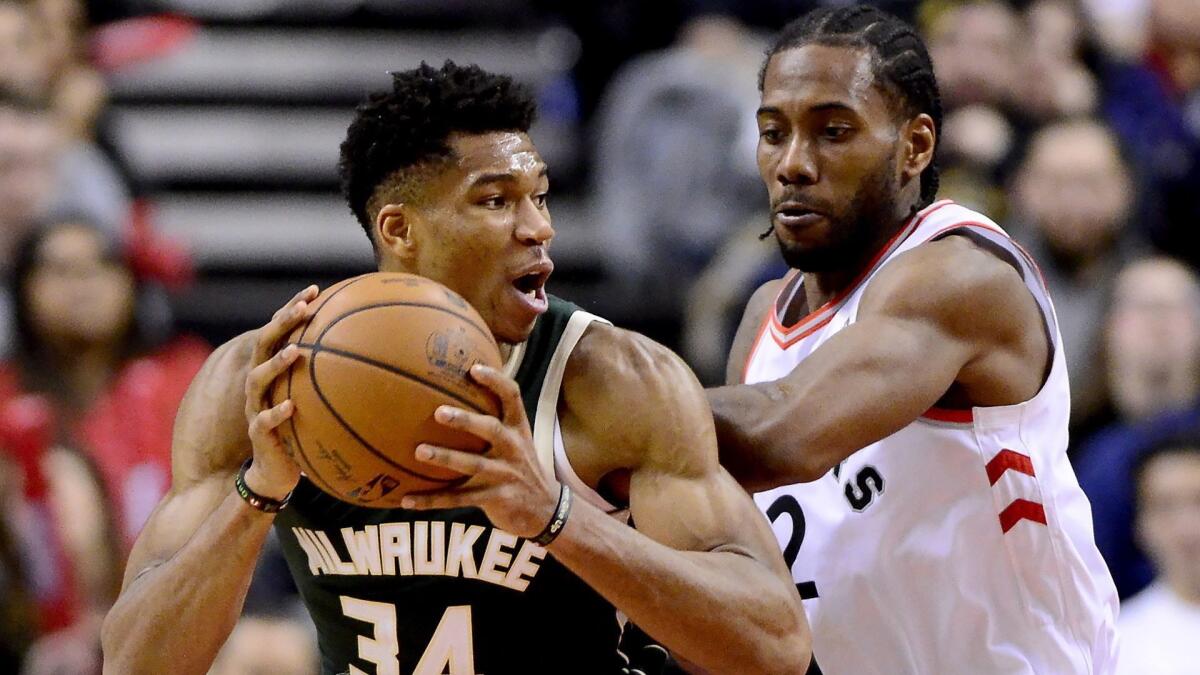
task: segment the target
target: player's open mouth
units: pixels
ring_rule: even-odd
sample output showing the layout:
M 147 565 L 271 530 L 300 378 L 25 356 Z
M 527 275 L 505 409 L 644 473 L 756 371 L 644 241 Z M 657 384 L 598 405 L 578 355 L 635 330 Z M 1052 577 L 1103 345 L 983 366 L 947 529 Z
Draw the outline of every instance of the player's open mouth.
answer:
M 543 263 L 539 263 L 527 272 L 515 278 L 511 283 L 521 303 L 530 311 L 535 314 L 542 314 L 548 307 L 548 302 L 544 288 L 545 284 L 553 270 L 553 266 L 548 260 Z

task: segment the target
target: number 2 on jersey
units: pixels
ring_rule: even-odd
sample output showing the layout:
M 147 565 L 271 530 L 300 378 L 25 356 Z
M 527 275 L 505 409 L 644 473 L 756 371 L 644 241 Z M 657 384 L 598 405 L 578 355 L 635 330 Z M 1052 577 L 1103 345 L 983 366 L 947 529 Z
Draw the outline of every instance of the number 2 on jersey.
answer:
M 773 524 L 784 513 L 790 516 L 792 524 L 792 532 L 784 548 L 783 554 L 787 565 L 790 571 L 798 556 L 806 531 L 806 521 L 802 508 L 793 495 L 783 495 L 773 502 L 766 511 L 768 517 Z M 819 597 L 814 580 L 796 583 L 796 587 L 802 599 L 810 599 Z
M 476 675 L 473 660 L 473 640 L 470 605 L 447 607 L 412 675 L 446 675 L 448 666 L 448 675 Z M 363 600 L 346 596 L 339 596 L 344 616 L 371 624 L 374 634 L 370 637 L 358 636 L 358 658 L 375 665 L 377 675 L 400 675 L 396 608 L 393 604 Z M 357 667 L 349 666 L 350 675 L 367 675 Z

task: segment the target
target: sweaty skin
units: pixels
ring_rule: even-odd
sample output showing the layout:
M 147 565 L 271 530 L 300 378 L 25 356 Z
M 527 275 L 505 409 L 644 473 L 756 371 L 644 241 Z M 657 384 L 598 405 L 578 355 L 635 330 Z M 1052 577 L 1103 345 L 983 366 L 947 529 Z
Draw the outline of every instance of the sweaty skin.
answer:
M 593 323 L 569 358 L 558 409 L 570 462 L 582 479 L 597 490 L 627 494 L 636 531 L 578 498 L 565 528 L 547 550 L 632 620 L 683 659 L 713 673 L 802 673 L 810 659 L 810 635 L 800 602 L 772 534 L 753 503 L 718 462 L 715 433 L 703 390 L 685 365 L 665 348 L 627 331 Z M 236 468 L 254 451 L 247 484 L 261 494 L 280 498 L 297 483 L 298 471 L 284 453 L 273 430 L 291 415 L 290 401 L 268 409 L 264 403 L 272 381 L 287 371 L 297 356 L 294 349 L 275 350 L 284 336 L 309 317 L 316 289 L 305 289 L 260 330 L 235 339 L 218 350 L 193 383 L 176 420 L 172 489 L 152 516 L 130 557 L 122 594 L 104 624 L 106 673 L 205 672 L 238 616 L 254 564 L 273 516 L 250 509 L 232 489 Z M 445 200 L 435 209 L 389 204 L 378 211 L 376 238 L 384 254 L 380 269 L 418 272 L 442 281 L 473 302 L 500 342 L 521 342 L 531 329 L 537 310 L 510 285 L 514 273 L 538 264 L 553 233 L 545 211 L 545 164 L 520 158 L 536 152 L 524 133 L 459 136 L 453 141 L 460 165 L 436 180 Z M 411 497 L 413 508 L 438 508 L 469 504 L 481 507 L 496 526 L 522 537 L 535 536 L 549 521 L 559 493 L 558 482 L 539 465 L 516 383 L 496 371 L 477 367 L 471 377 L 497 395 L 504 410 L 498 419 L 444 406 L 437 420 L 487 440 L 493 449 L 485 456 L 422 445 L 418 457 L 472 475 L 457 489 Z

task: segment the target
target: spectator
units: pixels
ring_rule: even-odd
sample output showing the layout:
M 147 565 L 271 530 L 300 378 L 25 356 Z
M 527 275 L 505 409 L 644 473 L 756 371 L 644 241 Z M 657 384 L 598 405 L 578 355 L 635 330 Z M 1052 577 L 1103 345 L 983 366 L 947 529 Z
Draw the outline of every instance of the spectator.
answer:
M 603 217 L 606 246 L 627 295 L 660 314 L 677 316 L 686 287 L 679 280 L 693 278 L 727 237 L 757 209 L 760 198 L 753 150 L 757 135 L 754 116 L 758 98 L 755 86 L 762 50 L 756 39 L 732 19 L 710 16 L 691 21 L 674 47 L 634 59 L 619 73 L 608 90 L 598 118 L 597 210 Z
M 49 85 L 52 75 L 50 71 L 49 45 L 44 35 L 43 28 L 29 3 L 15 0 L 0 0 L 0 76 L 7 87 L 24 96 L 36 98 L 44 95 Z
M 1200 3 L 1196 0 L 1150 0 L 1146 52 L 1139 62 L 1116 64 L 1106 75 L 1105 111 L 1117 133 L 1131 150 L 1139 173 L 1147 177 L 1150 202 L 1157 207 L 1146 227 L 1154 244 L 1161 249 L 1181 256 L 1194 265 L 1200 263 L 1200 242 L 1194 226 L 1200 216 L 1200 134 L 1200 41 Z
M 66 131 L 72 138 L 89 139 L 94 135 L 96 121 L 107 100 L 106 86 L 98 72 L 87 62 L 84 36 L 86 13 L 79 0 L 36 0 L 35 15 L 45 42 L 44 55 L 46 63 L 42 69 L 49 74 L 43 94 L 50 98 L 63 121 Z
M 1014 180 L 1010 231 L 1027 246 L 1042 268 L 1056 305 L 1072 387 L 1072 410 L 1073 426 L 1095 414 L 1102 402 L 1103 373 L 1093 365 L 1099 353 L 1099 328 L 1113 279 L 1138 244 L 1126 226 L 1135 201 L 1132 181 L 1113 135 L 1099 121 L 1081 120 L 1052 124 L 1035 133 Z
M 64 143 L 50 108 L 39 100 L 0 90 L 0 269 L 5 269 L 10 265 L 15 244 L 22 239 L 35 219 L 49 207 L 59 183 L 57 157 Z M 0 3 L 0 18 L 5 6 Z
M 1137 458 L 1149 447 L 1200 423 L 1200 283 L 1193 272 L 1179 262 L 1164 258 L 1154 258 L 1130 264 L 1118 277 L 1105 330 L 1106 373 L 1113 413 L 1118 421 L 1085 440 L 1074 456 L 1079 481 L 1092 503 L 1097 546 L 1106 559 L 1122 597 L 1138 592 L 1153 576 L 1148 561 L 1134 544 L 1132 474 Z
M 1120 618 L 1122 650 L 1118 672 L 1122 675 L 1185 675 L 1197 672 L 1195 649 L 1200 630 L 1200 439 L 1192 438 L 1169 440 L 1145 454 L 1139 461 L 1133 475 L 1136 495 L 1136 528 L 1139 541 L 1158 569 L 1158 578 L 1149 587 L 1124 603 Z
M 0 243 L 0 268 L 8 263 L 12 244 L 33 220 L 45 216 L 51 211 L 80 212 L 113 232 L 119 231 L 128 223 L 131 205 L 129 193 L 122 178 L 105 156 L 91 142 L 70 138 L 54 108 L 43 98 L 26 96 L 0 84 L 0 227 L 4 231 Z
M 1017 97 L 1016 90 L 1021 83 L 1019 67 L 1022 35 L 1020 18 L 1010 5 L 1000 0 L 973 0 L 966 2 L 939 4 L 937 11 L 925 11 L 922 31 L 928 41 L 930 55 L 934 63 L 945 109 L 949 112 L 963 106 L 979 104 L 1006 110 Z
M 187 338 L 169 340 L 165 317 L 154 313 L 154 279 L 136 278 L 134 270 L 152 269 L 153 247 L 125 248 L 106 230 L 77 217 L 63 217 L 31 232 L 17 248 L 11 272 L 17 342 L 14 358 L 0 365 L 0 456 L 23 489 L 13 509 L 15 534 L 26 565 L 27 584 L 39 607 L 39 629 L 48 633 L 29 653 L 27 673 L 91 673 L 98 667 L 99 622 L 116 592 L 127 548 L 168 486 L 172 421 L 183 392 L 207 355 L 207 348 Z
M 726 363 L 732 341 L 746 304 L 755 289 L 768 281 L 782 277 L 789 270 L 779 254 L 775 241 L 763 241 L 761 234 L 770 217 L 764 213 L 756 216 L 733 233 L 688 290 L 685 304 L 682 337 L 682 353 L 701 381 L 707 385 L 724 384 L 726 377 Z
M 1024 23 L 1029 36 L 1028 45 L 1019 62 L 1022 71 L 1021 84 L 1016 104 L 1028 116 L 1036 120 L 1046 121 L 1094 114 L 1098 103 L 1099 93 L 1098 83 L 1082 62 L 1083 40 L 1083 20 L 1073 0 L 1033 0 L 1024 12 Z
M 80 213 L 114 233 L 123 230 L 129 218 L 130 202 L 122 180 L 99 152 L 90 144 L 68 140 L 54 112 L 44 100 L 22 96 L 0 86 L 0 274 L 11 266 L 14 246 L 28 231 L 32 223 L 54 212 Z M 11 300 L 5 288 L 0 287 L 0 355 L 7 354 L 12 346 L 12 327 L 7 322 Z M 0 1 L 0 17 L 5 5 Z
M 62 218 L 30 235 L 19 249 L 13 273 L 17 343 L 16 357 L 0 368 L 0 402 L 26 394 L 39 394 L 52 404 L 54 438 L 85 451 L 101 476 L 104 489 L 113 499 L 123 541 L 131 544 L 146 517 L 165 491 L 169 480 L 171 430 L 174 412 L 191 379 L 207 355 L 207 348 L 190 338 L 170 339 L 163 298 L 153 279 L 135 279 L 134 270 L 152 268 L 134 259 L 112 235 L 82 218 Z M 142 250 L 138 256 L 153 255 L 153 251 Z
M 1200 395 L 1200 285 L 1193 271 L 1176 261 L 1165 258 L 1153 258 L 1128 266 L 1119 276 L 1105 329 L 1107 372 L 1107 387 L 1116 418 L 1126 424 L 1145 420 L 1163 412 L 1182 409 L 1194 403 Z

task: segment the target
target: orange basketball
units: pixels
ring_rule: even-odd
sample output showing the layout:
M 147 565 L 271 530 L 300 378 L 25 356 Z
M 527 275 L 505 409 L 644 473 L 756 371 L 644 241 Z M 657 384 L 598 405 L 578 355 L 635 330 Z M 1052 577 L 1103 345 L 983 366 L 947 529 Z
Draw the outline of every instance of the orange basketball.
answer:
M 485 445 L 477 438 L 447 429 L 433 421 L 434 410 L 444 404 L 493 415 L 499 410 L 495 397 L 468 378 L 468 368 L 477 363 L 501 368 L 500 352 L 487 326 L 473 308 L 457 294 L 432 280 L 408 274 L 374 273 L 350 279 L 328 288 L 314 301 L 317 309 L 311 321 L 288 337 L 301 351 L 289 374 L 276 380 L 272 393 L 274 404 L 292 398 L 295 410 L 290 420 L 278 429 L 285 448 L 315 485 L 338 498 L 357 505 L 380 508 L 395 508 L 406 493 L 446 487 L 465 480 L 461 474 L 415 460 L 415 447 L 423 442 L 482 453 Z

